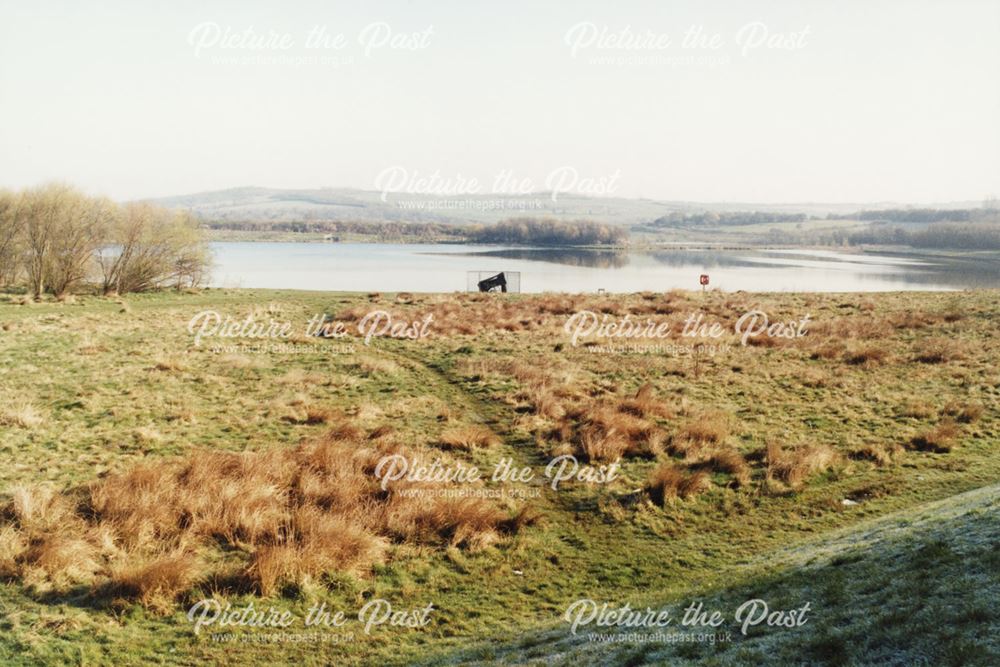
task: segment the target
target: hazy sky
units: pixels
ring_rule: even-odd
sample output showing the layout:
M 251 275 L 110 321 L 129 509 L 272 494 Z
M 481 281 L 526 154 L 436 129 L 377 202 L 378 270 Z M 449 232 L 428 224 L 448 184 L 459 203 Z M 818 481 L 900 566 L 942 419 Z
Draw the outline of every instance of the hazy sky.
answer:
M 59 179 L 123 200 L 240 186 L 376 188 L 379 175 L 390 169 L 409 180 L 438 173 L 438 184 L 476 180 L 487 194 L 501 173 L 540 191 L 554 172 L 576 180 L 572 190 L 586 192 L 610 181 L 615 196 L 704 201 L 948 201 L 1000 195 L 1000 3 L 995 0 L 920 1 L 561 2 L 348 2 L 65 2 L 0 0 L 0 186 L 19 187 Z M 685 34 L 699 29 L 704 41 L 684 44 Z M 393 188 L 419 190 L 427 182 Z

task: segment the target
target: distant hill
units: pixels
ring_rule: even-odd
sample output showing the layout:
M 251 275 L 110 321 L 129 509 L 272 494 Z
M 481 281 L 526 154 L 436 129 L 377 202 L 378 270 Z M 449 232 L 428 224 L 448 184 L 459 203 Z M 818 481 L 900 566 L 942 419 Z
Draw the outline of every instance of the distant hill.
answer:
M 573 219 L 585 218 L 607 223 L 629 225 L 651 221 L 676 211 L 755 211 L 779 213 L 801 213 L 812 216 L 852 213 L 861 210 L 907 207 L 897 202 L 830 203 L 781 203 L 759 204 L 743 202 L 707 203 L 617 198 L 597 198 L 562 193 L 554 202 L 548 193 L 534 193 L 522 196 L 494 195 L 461 196 L 445 198 L 404 193 L 389 194 L 383 202 L 379 192 L 345 188 L 281 189 L 258 187 L 242 187 L 160 198 L 151 201 L 165 206 L 189 210 L 208 220 L 245 221 L 325 221 L 329 220 L 460 223 L 486 223 L 521 216 Z M 978 207 L 980 202 L 950 202 L 930 206 L 945 208 Z

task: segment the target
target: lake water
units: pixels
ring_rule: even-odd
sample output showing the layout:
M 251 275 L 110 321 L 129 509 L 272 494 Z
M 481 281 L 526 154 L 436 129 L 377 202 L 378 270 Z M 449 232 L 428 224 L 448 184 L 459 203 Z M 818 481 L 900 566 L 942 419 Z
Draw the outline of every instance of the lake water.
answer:
M 472 284 L 467 273 L 520 272 L 521 292 L 594 292 L 601 289 L 611 292 L 664 291 L 674 288 L 699 289 L 699 274 L 709 274 L 711 287 L 731 291 L 815 291 L 824 292 L 922 290 L 944 290 L 1000 286 L 1000 263 L 993 259 L 947 258 L 914 255 L 860 254 L 815 250 L 703 250 L 673 249 L 631 252 L 603 250 L 512 248 L 489 246 L 408 244 L 221 242 L 211 244 L 214 255 L 213 286 L 346 291 L 381 291 L 442 292 L 465 291 Z

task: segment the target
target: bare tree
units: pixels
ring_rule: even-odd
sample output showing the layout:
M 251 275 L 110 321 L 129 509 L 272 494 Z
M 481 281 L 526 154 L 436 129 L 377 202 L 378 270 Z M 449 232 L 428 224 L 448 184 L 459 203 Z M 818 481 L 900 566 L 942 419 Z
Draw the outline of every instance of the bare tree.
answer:
M 101 270 L 103 278 L 102 290 L 106 294 L 128 292 L 135 275 L 143 273 L 142 265 L 146 263 L 144 245 L 155 210 L 150 204 L 128 204 L 116 219 L 110 229 L 109 245 L 99 250 L 96 256 L 96 260 Z
M 25 231 L 25 268 L 31 293 L 38 299 L 47 290 L 60 297 L 80 284 L 87 276 L 95 253 L 105 238 L 108 226 L 114 215 L 115 205 L 110 200 L 89 198 L 67 185 L 52 184 L 29 190 L 23 193 L 22 204 L 17 210 Z
M 177 289 L 184 287 L 197 287 L 207 280 L 211 267 L 211 255 L 205 242 L 203 230 L 197 218 L 189 212 L 183 211 L 175 212 L 174 225 L 176 242 L 173 279 Z
M 58 218 L 64 214 L 73 191 L 67 186 L 53 184 L 25 191 L 22 196 L 23 200 L 18 212 L 25 230 L 25 245 L 24 268 L 28 281 L 29 291 L 37 299 L 44 293 L 52 255 L 52 245 L 58 224 Z
M 77 194 L 70 199 L 68 215 L 58 217 L 61 224 L 53 240 L 52 246 L 53 252 L 48 281 L 52 291 L 57 297 L 68 293 L 82 283 L 90 275 L 95 254 L 107 238 L 108 229 L 116 214 L 116 204 L 107 198 L 88 198 Z
M 19 256 L 24 222 L 23 218 L 18 214 L 21 196 L 10 191 L 0 191 L 0 286 L 12 284 L 16 282 L 21 269 Z
M 112 227 L 109 245 L 97 252 L 97 262 L 103 274 L 103 289 L 105 293 L 122 293 L 143 291 L 172 284 L 178 287 L 198 284 L 205 274 L 208 264 L 203 236 L 196 219 L 184 212 L 176 212 L 146 203 L 135 203 L 126 205 Z
M 37 298 L 47 291 L 61 297 L 92 278 L 98 278 L 105 293 L 142 291 L 171 285 L 179 287 L 198 284 L 208 275 L 209 256 L 199 221 L 189 213 L 173 211 L 146 203 L 129 204 L 121 208 L 109 199 L 88 197 L 67 185 L 51 184 L 15 193 L 0 192 L 0 285 L 22 278 L 27 280 L 29 292 Z

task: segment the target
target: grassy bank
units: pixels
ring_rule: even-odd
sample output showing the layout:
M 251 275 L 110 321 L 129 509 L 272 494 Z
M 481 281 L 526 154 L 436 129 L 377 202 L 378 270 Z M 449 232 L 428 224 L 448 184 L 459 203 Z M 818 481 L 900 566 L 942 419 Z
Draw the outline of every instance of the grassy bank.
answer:
M 208 290 L 24 304 L 13 295 L 0 305 L 0 420 L 3 502 L 0 599 L 5 610 L 0 655 L 5 663 L 102 663 L 283 662 L 360 664 L 488 660 L 529 661 L 539 656 L 516 641 L 538 642 L 542 655 L 578 650 L 594 661 L 618 662 L 622 655 L 559 644 L 559 618 L 579 598 L 637 605 L 756 592 L 783 602 L 812 602 L 815 620 L 801 632 L 774 630 L 745 649 L 795 656 L 789 647 L 808 635 L 817 662 L 858 659 L 856 634 L 905 634 L 908 620 L 863 623 L 845 632 L 828 631 L 856 591 L 836 566 L 818 566 L 804 575 L 787 551 L 873 520 L 998 482 L 998 293 L 816 294 L 672 293 L 625 296 L 337 294 L 254 290 Z M 504 459 L 534 472 L 532 482 L 484 482 L 475 487 L 507 492 L 478 498 L 476 521 L 452 503 L 419 505 L 406 527 L 364 516 L 394 500 L 402 492 L 361 488 L 339 503 L 322 499 L 337 480 L 323 476 L 312 495 L 303 492 L 302 475 L 334 472 L 306 458 L 319 450 L 341 463 L 353 451 L 406 453 L 489 470 Z M 212 503 L 212 492 L 237 479 L 213 468 L 205 484 L 184 486 L 184 472 L 218 451 L 276 458 L 226 458 L 219 467 L 292 460 L 286 479 L 268 468 L 243 493 L 273 483 L 279 510 L 314 508 L 349 525 L 372 549 L 308 566 L 303 553 L 272 580 L 260 575 L 263 554 L 289 535 L 284 527 L 253 534 L 242 519 L 221 518 L 224 528 L 197 530 L 191 520 L 246 501 L 245 495 Z M 212 595 L 235 606 L 271 607 L 302 617 L 317 601 L 352 615 L 369 601 L 383 598 L 399 609 L 434 608 L 425 627 L 378 627 L 366 635 L 356 621 L 301 641 L 268 640 L 269 630 L 236 627 L 225 640 L 194 631 L 184 611 Z M 136 465 L 151 466 L 160 481 L 182 491 L 162 501 L 180 511 L 149 532 L 150 510 L 109 509 L 94 498 L 130 481 Z M 570 339 L 565 322 L 582 309 L 610 318 L 671 323 L 673 334 L 658 340 Z M 188 322 L 205 309 L 243 321 L 289 321 L 293 334 L 279 341 L 207 338 L 196 345 Z M 953 584 L 973 614 L 954 621 L 955 640 L 921 648 L 921 655 L 988 661 L 993 647 L 972 636 L 982 612 L 972 579 Z M 907 536 L 923 560 L 892 575 L 903 587 L 918 569 L 937 568 L 954 579 L 972 550 L 941 551 L 931 534 Z M 620 465 L 611 483 L 566 482 L 553 489 L 544 476 L 547 463 L 562 454 L 594 466 Z M 373 309 L 410 324 L 433 317 L 425 338 L 361 338 L 353 331 Z M 172 586 L 150 584 L 125 566 L 169 551 L 189 568 Z M 735 335 L 738 318 L 755 308 L 775 322 L 811 322 L 802 337 Z M 347 325 L 344 339 L 305 336 L 306 322 L 322 312 Z M 702 340 L 678 335 L 692 313 L 721 326 L 721 336 Z M 624 653 L 633 664 L 664 659 L 655 645 Z M 24 505 L 33 498 L 64 520 L 50 526 Z M 700 644 L 687 658 L 710 661 L 717 650 Z M 514 529 L 505 522 L 527 509 L 535 516 Z M 204 510 L 181 507 L 204 494 Z M 878 581 L 883 574 L 867 568 L 861 581 Z M 309 552 L 343 549 L 342 539 Z M 296 540 L 318 535 L 296 526 Z M 780 574 L 761 578 L 772 561 Z

